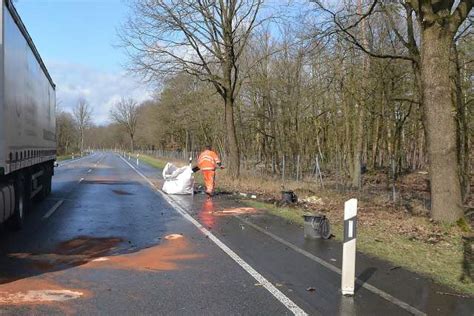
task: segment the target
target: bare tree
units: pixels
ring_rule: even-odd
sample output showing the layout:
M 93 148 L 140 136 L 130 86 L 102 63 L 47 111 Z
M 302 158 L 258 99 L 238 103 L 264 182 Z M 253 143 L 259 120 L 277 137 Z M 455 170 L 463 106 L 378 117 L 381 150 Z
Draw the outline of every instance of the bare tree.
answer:
M 412 7 L 416 14 L 421 30 L 421 75 L 423 86 L 423 95 L 425 110 L 427 142 L 430 161 L 430 173 L 432 200 L 432 215 L 434 219 L 450 222 L 454 222 L 463 216 L 462 199 L 456 145 L 456 117 L 453 113 L 452 102 L 450 73 L 451 65 L 450 57 L 452 52 L 454 38 L 459 28 L 467 17 L 473 5 L 473 0 L 461 0 L 456 8 L 455 1 L 417 1 L 405 1 Z
M 125 128 L 130 138 L 131 151 L 134 152 L 135 145 L 134 142 L 134 136 L 135 136 L 138 123 L 139 107 L 138 103 L 132 99 L 128 99 L 122 98 L 119 102 L 115 104 L 114 108 L 110 112 L 110 116 L 113 121 L 121 126 Z
M 61 154 L 69 154 L 73 143 L 77 138 L 77 132 L 75 124 L 75 121 L 73 117 L 70 113 L 59 110 L 57 110 L 56 121 L 56 130 L 58 150 Z
M 91 119 L 92 111 L 89 104 L 86 99 L 81 97 L 79 99 L 77 104 L 73 110 L 74 119 L 75 119 L 80 136 L 80 151 L 82 156 L 84 150 L 84 135 L 85 131 L 91 124 Z
M 134 13 L 123 28 L 121 36 L 123 43 L 131 57 L 132 64 L 131 69 L 142 74 L 149 80 L 162 79 L 163 75 L 173 75 L 182 71 L 197 77 L 201 80 L 211 83 L 224 101 L 227 142 L 229 154 L 229 170 L 234 176 L 238 177 L 240 173 L 240 152 L 236 132 L 234 115 L 235 107 L 235 101 L 241 87 L 242 79 L 241 60 L 249 38 L 252 32 L 262 21 L 258 19 L 259 12 L 262 6 L 263 0 L 229 0 L 225 1 L 205 0 L 135 0 Z

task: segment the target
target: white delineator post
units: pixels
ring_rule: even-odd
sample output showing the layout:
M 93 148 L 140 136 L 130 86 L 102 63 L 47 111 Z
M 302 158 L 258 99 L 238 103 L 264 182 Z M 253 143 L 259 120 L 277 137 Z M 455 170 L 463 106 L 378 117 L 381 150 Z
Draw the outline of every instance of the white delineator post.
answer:
M 137 158 L 136 163 L 138 167 L 139 165 L 139 154 L 137 154 Z
M 355 277 L 356 242 L 357 205 L 357 199 L 352 199 L 345 202 L 344 213 L 344 241 L 343 246 L 342 269 L 341 289 L 343 295 L 354 295 Z

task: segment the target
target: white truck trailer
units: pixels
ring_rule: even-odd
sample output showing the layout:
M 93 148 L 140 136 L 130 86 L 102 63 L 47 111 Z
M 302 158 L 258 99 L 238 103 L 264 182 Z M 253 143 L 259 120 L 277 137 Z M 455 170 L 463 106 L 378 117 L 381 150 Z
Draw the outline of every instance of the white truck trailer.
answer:
M 0 0 L 1 4 L 0 11 L 0 223 L 8 222 L 15 229 L 21 228 L 24 217 L 33 200 L 43 198 L 50 193 L 56 155 L 55 111 L 55 86 L 27 30 L 10 0 Z

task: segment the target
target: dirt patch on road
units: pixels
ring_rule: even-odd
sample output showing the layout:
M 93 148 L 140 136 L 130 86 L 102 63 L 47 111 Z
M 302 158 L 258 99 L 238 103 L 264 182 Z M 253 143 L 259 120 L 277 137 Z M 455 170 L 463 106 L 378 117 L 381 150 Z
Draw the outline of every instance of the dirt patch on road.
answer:
M 103 177 L 91 177 L 81 182 L 81 184 L 87 184 L 108 185 L 134 185 L 138 184 L 137 182 L 133 181 L 126 181 L 122 180 L 117 177 L 113 176 L 107 177 L 101 176 Z
M 97 268 L 120 269 L 144 271 L 167 271 L 178 270 L 184 268 L 184 263 L 190 260 L 202 258 L 203 255 L 193 251 L 188 241 L 182 235 L 176 234 L 171 234 L 166 237 L 164 242 L 156 246 L 150 247 L 134 253 L 107 257 L 101 260 L 92 261 L 81 267 L 84 268 Z
M 118 244 L 122 242 L 122 239 L 114 237 L 104 238 L 99 238 L 87 236 L 80 236 L 71 240 L 60 243 L 53 252 L 40 254 L 41 253 L 15 253 L 7 255 L 11 258 L 23 260 L 27 260 L 29 266 L 34 269 L 43 272 L 47 272 L 59 270 L 66 267 L 81 265 L 87 263 L 95 258 L 103 256 L 111 252 Z
M 0 286 L 0 306 L 5 305 L 45 304 L 59 302 L 63 302 L 76 299 L 90 297 L 90 293 L 88 291 L 81 289 L 68 289 L 54 281 L 41 278 L 28 278 L 5 284 Z
M 61 270 L 67 268 L 77 266 L 81 266 L 81 268 L 100 268 L 127 269 L 143 271 L 164 271 L 177 270 L 181 268 L 184 261 L 200 258 L 203 256 L 192 249 L 190 244 L 182 234 L 170 234 L 164 237 L 164 241 L 158 245 L 131 253 L 110 256 L 110 252 L 115 249 L 122 239 L 114 237 L 108 238 L 96 238 L 85 236 L 81 236 L 65 242 L 60 243 L 52 253 L 37 254 L 31 253 L 14 253 L 9 255 L 10 258 L 26 260 L 29 267 L 43 273 Z
M 167 240 L 175 240 L 181 238 L 183 238 L 183 235 L 179 234 L 171 234 L 164 237 Z
M 257 209 L 256 209 L 252 207 L 239 207 L 237 208 L 228 208 L 212 213 L 216 216 L 236 215 L 241 215 L 257 213 L 258 212 Z
M 123 241 L 121 238 L 113 237 L 109 237 L 101 238 L 86 236 L 80 236 L 73 239 L 59 244 L 56 249 L 55 253 L 65 255 L 84 255 L 90 257 L 97 257 L 102 255 L 114 249 L 117 245 Z
M 134 195 L 131 193 L 126 191 L 120 190 L 113 190 L 111 191 L 118 195 Z

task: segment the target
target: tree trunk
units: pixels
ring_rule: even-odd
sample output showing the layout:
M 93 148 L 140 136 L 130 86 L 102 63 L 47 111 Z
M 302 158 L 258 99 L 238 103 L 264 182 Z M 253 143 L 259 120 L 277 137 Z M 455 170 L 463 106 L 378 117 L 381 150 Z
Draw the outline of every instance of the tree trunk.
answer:
M 422 30 L 422 47 L 421 70 L 423 86 L 424 114 L 425 112 L 428 151 L 430 170 L 431 200 L 431 214 L 433 219 L 449 223 L 454 222 L 463 216 L 456 144 L 456 124 L 455 120 L 456 112 L 452 105 L 449 71 L 450 67 L 450 56 L 453 35 L 444 29 L 437 23 Z
M 225 99 L 225 111 L 226 127 L 228 147 L 229 152 L 228 161 L 228 167 L 230 175 L 236 178 L 240 177 L 240 153 L 238 144 L 237 139 L 234 118 L 234 101 L 231 96 L 227 95 Z
M 371 166 L 374 171 L 377 167 L 377 158 L 379 149 L 380 131 L 380 116 L 376 115 L 373 128 L 372 146 L 371 155 Z
M 131 151 L 133 154 L 134 150 L 134 135 L 132 134 L 130 134 L 131 140 Z

